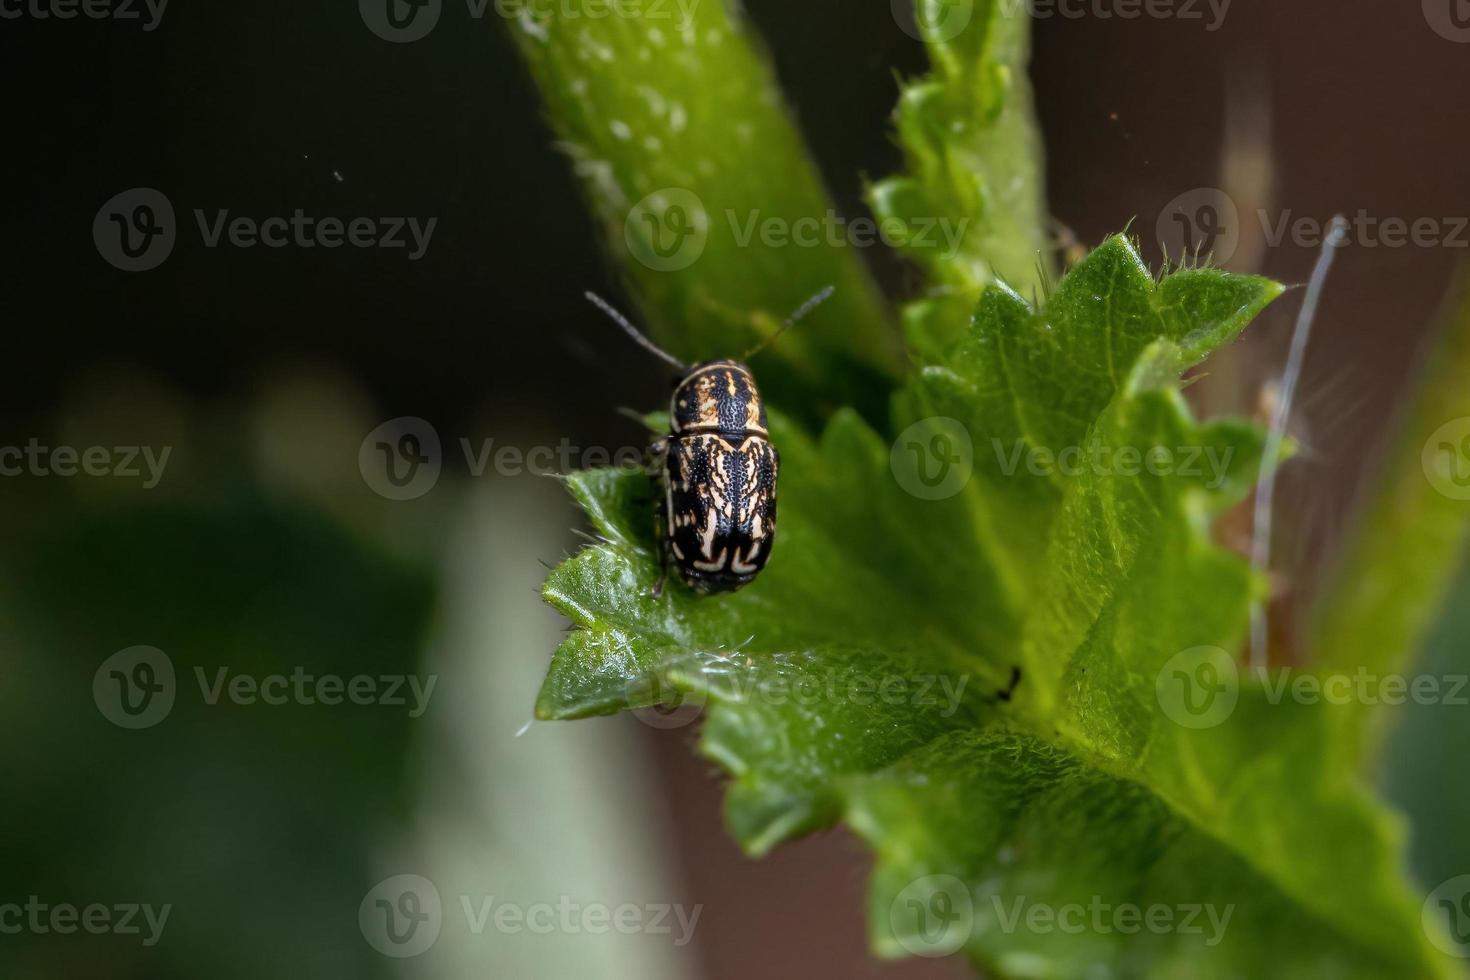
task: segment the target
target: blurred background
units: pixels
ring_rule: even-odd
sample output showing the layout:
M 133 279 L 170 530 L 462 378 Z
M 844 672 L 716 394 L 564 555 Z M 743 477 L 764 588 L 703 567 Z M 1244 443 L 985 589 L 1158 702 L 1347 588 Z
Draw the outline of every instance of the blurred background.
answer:
M 718 774 L 691 751 L 698 727 L 658 717 L 529 724 L 535 692 L 563 625 L 535 594 L 546 567 L 577 546 L 580 517 L 549 471 L 600 464 L 643 443 L 641 429 L 616 410 L 657 406 L 668 377 L 580 299 L 590 287 L 625 302 L 493 4 L 478 21 L 452 1 L 432 34 L 412 44 L 386 44 L 348 3 L 134 4 L 138 20 L 41 17 L 31 0 L 0 18 L 7 144 L 0 445 L 31 454 L 0 486 L 0 772 L 10 803 L 0 815 L 0 903 L 99 906 L 170 908 L 160 929 L 136 912 L 137 933 L 0 933 L 0 976 L 61 977 L 933 977 L 964 975 L 951 963 L 878 964 L 865 953 L 865 852 L 843 832 L 819 836 L 748 862 L 722 831 Z M 1153 263 L 1207 238 L 1229 267 L 1305 282 L 1318 242 L 1273 228 L 1334 213 L 1437 222 L 1432 243 L 1350 243 L 1326 291 L 1293 425 L 1307 452 L 1288 468 L 1278 505 L 1285 618 L 1320 582 L 1468 248 L 1470 40 L 1444 4 L 1238 0 L 1188 17 L 1119 19 L 1103 4 L 1056 6 L 1036 22 L 1033 70 L 1059 241 L 1089 244 L 1129 225 Z M 882 0 L 745 0 L 840 210 L 863 216 L 862 181 L 900 168 L 887 126 L 899 76 L 923 72 L 925 55 Z M 1406 710 L 1385 787 L 1404 814 L 1416 874 L 1429 885 L 1470 869 L 1470 796 L 1445 776 L 1470 732 L 1464 707 Z M 424 247 L 335 249 L 207 247 L 193 210 L 210 214 L 435 220 Z M 1210 411 L 1254 412 L 1283 359 L 1299 292 L 1273 306 L 1193 392 Z M 105 202 L 136 188 L 156 188 L 178 215 L 177 244 L 156 268 L 124 272 L 100 253 L 92 228 Z M 410 960 L 382 955 L 358 915 L 398 875 L 426 878 L 443 909 L 437 942 Z M 496 929 L 496 909 L 538 905 L 671 907 L 666 935 Z M 1470 581 L 1430 644 L 1437 670 L 1465 669 Z M 426 467 L 400 488 L 374 467 L 378 442 L 422 450 Z M 877 248 L 867 257 L 891 299 L 912 295 L 917 278 Z M 269 703 L 267 678 L 297 678 L 320 698 Z

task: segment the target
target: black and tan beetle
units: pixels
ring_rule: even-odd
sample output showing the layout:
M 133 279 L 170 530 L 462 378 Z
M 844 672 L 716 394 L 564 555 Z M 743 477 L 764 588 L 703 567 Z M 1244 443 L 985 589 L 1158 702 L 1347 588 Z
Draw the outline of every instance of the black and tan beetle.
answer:
M 670 403 L 670 433 L 649 447 L 651 467 L 658 485 L 656 510 L 663 571 L 652 593 L 660 595 L 671 560 L 686 586 L 702 594 L 734 591 L 748 585 L 765 566 L 774 544 L 779 453 L 770 441 L 764 405 L 750 369 L 744 363 L 831 295 L 831 286 L 811 298 L 785 322 L 779 331 L 737 360 L 723 359 L 687 365 L 656 346 L 612 306 L 590 291 L 586 297 L 617 323 L 638 343 L 679 370 Z

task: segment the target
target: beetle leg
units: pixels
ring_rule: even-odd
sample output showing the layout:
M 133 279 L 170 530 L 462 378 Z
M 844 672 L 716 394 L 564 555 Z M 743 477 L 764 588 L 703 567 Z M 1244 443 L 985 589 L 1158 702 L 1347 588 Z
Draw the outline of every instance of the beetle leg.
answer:
M 1011 669 L 1011 674 L 1009 682 L 1007 686 L 1003 691 L 997 692 L 996 697 L 998 701 L 1005 702 L 1009 702 L 1013 695 L 1021 680 L 1022 674 L 1020 667 L 1013 666 Z
M 660 559 L 660 574 L 650 592 L 650 597 L 656 599 L 661 596 L 667 579 L 670 551 L 667 529 L 667 521 L 665 499 L 664 495 L 659 493 L 655 506 L 655 531 L 657 539 Z
M 661 596 L 667 577 L 670 551 L 668 533 L 668 520 L 664 482 L 667 478 L 666 471 L 666 461 L 668 450 L 668 438 L 657 439 L 649 448 L 647 454 L 649 472 L 655 491 L 655 530 L 660 557 L 660 575 L 650 591 L 650 597 L 656 599 Z
M 668 561 L 667 554 L 667 547 L 661 549 L 663 556 L 661 563 L 661 569 L 659 577 L 650 590 L 650 598 L 657 599 L 661 597 L 667 578 Z

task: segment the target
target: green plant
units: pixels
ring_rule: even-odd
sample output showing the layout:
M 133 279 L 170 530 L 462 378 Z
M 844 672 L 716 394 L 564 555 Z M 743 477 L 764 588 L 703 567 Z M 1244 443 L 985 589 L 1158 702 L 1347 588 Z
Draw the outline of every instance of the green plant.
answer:
M 822 284 L 837 284 L 839 297 L 762 357 L 783 464 L 777 556 L 757 583 L 735 596 L 699 599 L 677 588 L 649 597 L 658 569 L 643 472 L 603 470 L 574 474 L 568 484 L 602 539 L 551 572 L 544 595 L 577 626 L 556 653 L 536 707 L 540 718 L 577 718 L 688 696 L 708 703 L 700 749 L 731 772 L 727 823 L 749 853 L 845 820 L 876 852 L 870 914 L 874 949 L 886 955 L 955 949 L 1004 976 L 1075 976 L 1100 963 L 1125 976 L 1315 975 L 1393 977 L 1447 974 L 1400 868 L 1399 831 L 1360 782 L 1368 742 L 1344 713 L 1273 697 L 1268 677 L 1234 677 L 1250 604 L 1265 586 L 1242 558 L 1211 541 L 1212 522 L 1249 495 L 1262 461 L 1263 433 L 1248 421 L 1194 419 L 1180 394 L 1183 373 L 1236 336 L 1282 290 L 1275 282 L 1194 267 L 1152 276 L 1127 237 L 1111 237 L 1056 282 L 1047 266 L 1037 143 L 1024 74 L 1028 24 L 998 3 L 976 3 L 967 29 L 927 37 L 935 74 L 903 87 L 897 126 L 910 172 L 869 189 L 875 215 L 911 229 L 926 218 L 964 222 L 956 249 L 910 248 L 930 287 L 901 313 L 912 366 L 900 376 L 887 344 L 884 309 L 852 248 L 793 249 L 740 236 L 740 217 L 755 212 L 792 221 L 830 209 L 751 39 L 720 3 L 704 3 L 682 33 L 619 17 L 571 28 L 529 15 L 513 28 L 643 313 L 663 342 L 689 358 L 736 353 Z M 1194 928 L 1039 928 L 1032 909 L 1196 908 Z M 1190 452 L 1209 466 L 1090 465 L 1070 475 L 1026 464 L 1070 448 L 1083 460 L 1156 447 Z M 1180 715 L 1174 687 L 1231 674 L 1217 707 Z M 1407 651 L 1427 614 L 1383 618 L 1374 642 Z M 1442 583 L 1458 553 L 1447 545 L 1421 574 Z M 929 485 L 957 465 L 974 473 L 941 494 Z M 941 0 L 921 0 L 920 24 L 943 24 Z M 660 261 L 692 239 L 701 250 L 690 264 Z M 1320 615 L 1329 632 L 1343 614 L 1329 604 Z

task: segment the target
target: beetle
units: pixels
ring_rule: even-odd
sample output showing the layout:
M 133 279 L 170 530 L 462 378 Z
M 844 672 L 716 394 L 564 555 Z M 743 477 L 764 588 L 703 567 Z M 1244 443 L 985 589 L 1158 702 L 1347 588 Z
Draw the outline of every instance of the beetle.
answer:
M 669 405 L 670 432 L 649 448 L 650 465 L 658 490 L 655 508 L 662 572 L 652 591 L 655 597 L 661 594 L 671 562 L 686 586 L 699 594 L 731 592 L 747 586 L 767 564 L 774 543 L 779 452 L 770 440 L 765 406 L 747 361 L 833 294 L 828 286 L 791 315 L 777 332 L 737 360 L 725 358 L 687 365 L 658 347 L 608 303 L 590 291 L 586 296 L 640 345 L 678 369 Z

